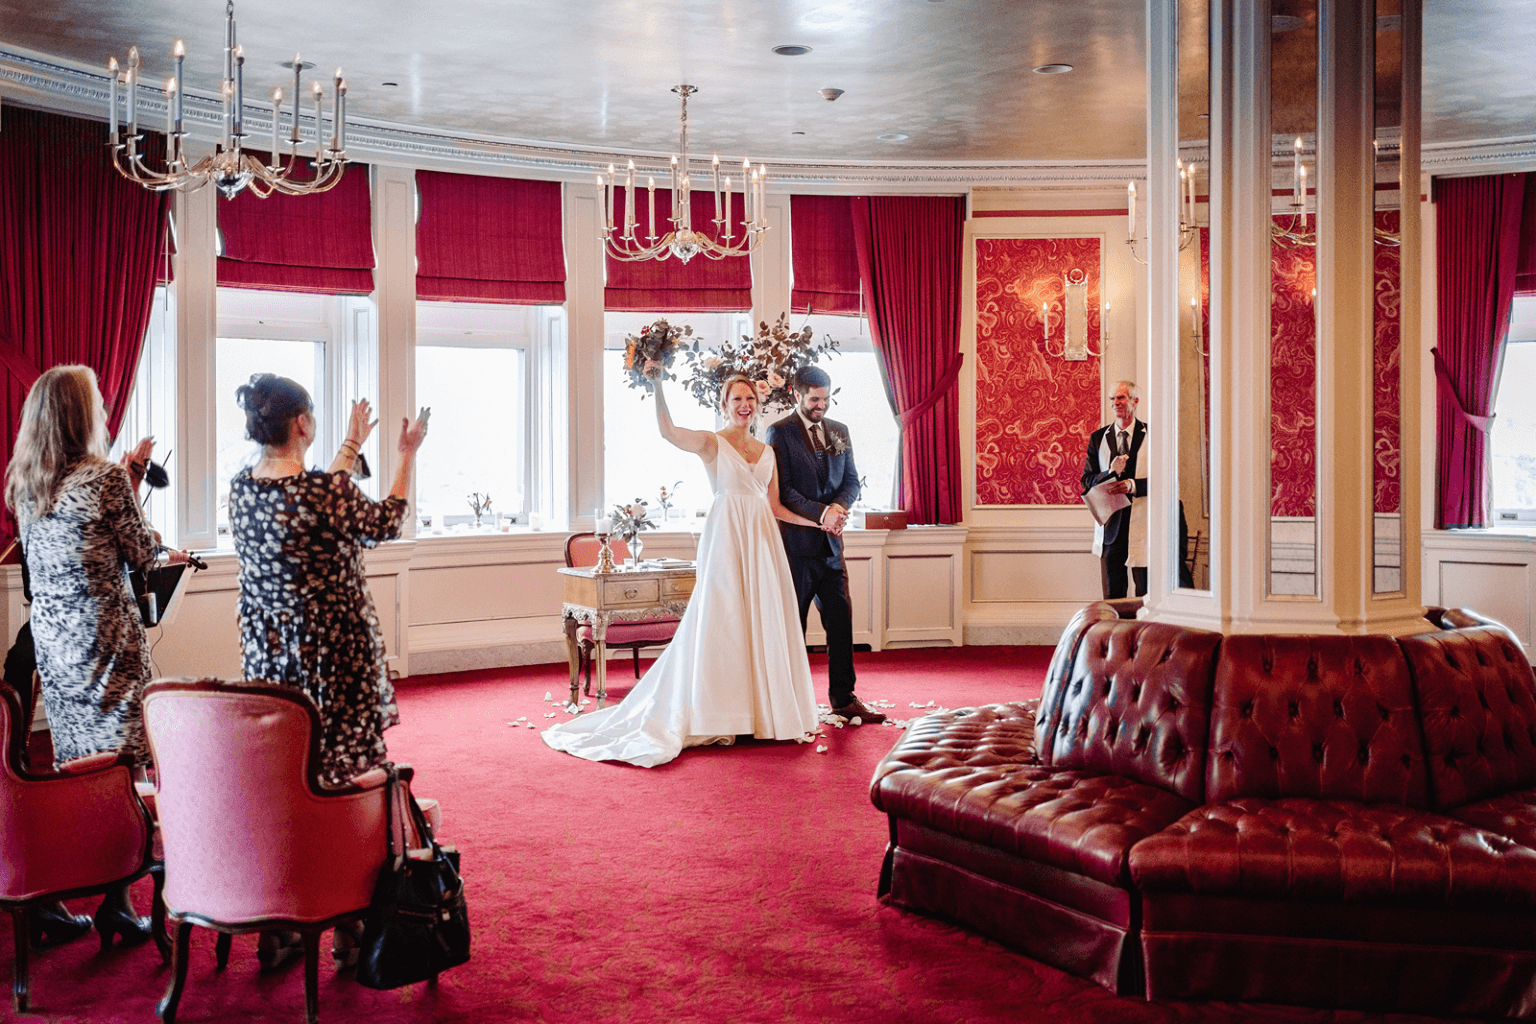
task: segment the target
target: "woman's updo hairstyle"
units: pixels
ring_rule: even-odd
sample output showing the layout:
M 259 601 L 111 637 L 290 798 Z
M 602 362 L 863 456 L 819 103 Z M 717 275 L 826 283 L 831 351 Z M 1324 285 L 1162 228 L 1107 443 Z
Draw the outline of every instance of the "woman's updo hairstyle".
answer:
M 246 411 L 246 434 L 249 439 L 262 445 L 282 445 L 288 442 L 293 421 L 300 414 L 312 411 L 312 402 L 306 390 L 293 380 L 270 373 L 259 373 L 252 376 L 248 384 L 242 385 L 236 390 L 236 401 Z

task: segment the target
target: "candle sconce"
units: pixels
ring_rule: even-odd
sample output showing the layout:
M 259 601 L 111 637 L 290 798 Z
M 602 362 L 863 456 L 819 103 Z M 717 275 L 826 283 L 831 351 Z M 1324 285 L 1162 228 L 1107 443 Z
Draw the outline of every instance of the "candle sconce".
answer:
M 1178 161 L 1179 195 L 1178 249 L 1182 251 L 1194 240 L 1198 232 L 1195 216 L 1196 193 L 1195 184 L 1198 165 L 1194 163 L 1186 165 Z M 1148 262 L 1137 253 L 1136 211 L 1137 199 L 1135 181 L 1128 182 L 1128 235 L 1126 242 L 1134 259 L 1144 265 Z
M 1064 296 L 1062 317 L 1063 341 L 1061 351 L 1050 351 L 1050 303 L 1041 303 L 1046 354 L 1069 361 L 1086 361 L 1090 356 L 1103 357 L 1103 345 L 1098 353 L 1090 349 L 1087 342 L 1087 280 L 1085 271 L 1075 268 L 1062 275 Z

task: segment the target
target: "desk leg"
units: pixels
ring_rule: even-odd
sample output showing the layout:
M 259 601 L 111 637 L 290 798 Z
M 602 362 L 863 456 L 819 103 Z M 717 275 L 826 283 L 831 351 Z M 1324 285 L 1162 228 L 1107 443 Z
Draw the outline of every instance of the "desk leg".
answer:
M 577 638 L 579 624 L 574 616 L 566 615 L 563 623 L 567 647 L 570 673 L 570 703 L 579 706 L 579 649 Z
M 599 613 L 593 625 L 593 636 L 595 643 L 593 656 L 596 660 L 597 689 L 596 702 L 597 709 L 603 709 L 606 701 L 606 627 L 608 623 L 606 614 Z

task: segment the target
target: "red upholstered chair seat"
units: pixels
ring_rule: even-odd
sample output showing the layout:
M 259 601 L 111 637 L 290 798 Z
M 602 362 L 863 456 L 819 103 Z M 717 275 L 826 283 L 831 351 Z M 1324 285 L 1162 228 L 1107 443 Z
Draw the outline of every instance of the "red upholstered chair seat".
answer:
M 1536 849 L 1524 848 L 1509 839 L 1431 811 L 1399 805 L 1309 798 L 1266 799 L 1246 797 L 1201 806 L 1131 850 L 1130 866 L 1133 883 L 1144 892 L 1187 892 L 1213 896 L 1242 896 L 1324 902 L 1418 904 L 1428 906 L 1536 907 Z
M 606 631 L 605 642 L 611 647 L 642 645 L 663 645 L 669 642 L 676 631 L 679 620 L 673 617 L 610 623 Z M 583 625 L 578 628 L 577 642 L 588 645 L 595 645 L 591 626 Z

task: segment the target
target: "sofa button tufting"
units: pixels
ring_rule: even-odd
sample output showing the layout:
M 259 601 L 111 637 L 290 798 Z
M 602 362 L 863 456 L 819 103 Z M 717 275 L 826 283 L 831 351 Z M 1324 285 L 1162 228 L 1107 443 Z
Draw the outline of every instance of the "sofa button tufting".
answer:
M 1334 710 L 1336 718 L 1343 719 L 1345 715 L 1343 704 L 1341 699 L 1334 699 Z
M 1314 762 L 1321 764 L 1324 758 L 1324 752 L 1322 743 L 1318 743 L 1313 746 L 1312 754 Z
M 1293 700 L 1288 703 L 1289 717 L 1294 718 L 1299 717 L 1299 703 Z
M 1278 760 L 1280 755 L 1278 749 L 1271 745 L 1269 752 L 1271 760 Z

